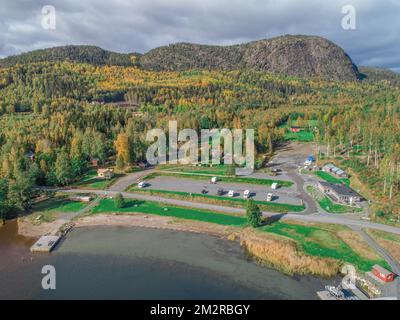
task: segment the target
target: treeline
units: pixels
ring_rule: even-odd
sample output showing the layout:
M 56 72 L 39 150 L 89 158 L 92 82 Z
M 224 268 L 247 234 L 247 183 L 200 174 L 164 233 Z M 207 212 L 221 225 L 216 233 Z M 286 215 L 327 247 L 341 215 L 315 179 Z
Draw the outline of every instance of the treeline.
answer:
M 136 58 L 139 54 L 125 54 L 108 51 L 95 46 L 83 45 L 72 45 L 68 46 L 63 46 L 37 50 L 8 57 L 0 60 L 0 67 L 10 67 L 19 64 L 30 64 L 40 62 L 59 62 L 68 61 L 78 63 L 87 63 L 95 65 L 107 65 L 130 66 L 135 65 Z

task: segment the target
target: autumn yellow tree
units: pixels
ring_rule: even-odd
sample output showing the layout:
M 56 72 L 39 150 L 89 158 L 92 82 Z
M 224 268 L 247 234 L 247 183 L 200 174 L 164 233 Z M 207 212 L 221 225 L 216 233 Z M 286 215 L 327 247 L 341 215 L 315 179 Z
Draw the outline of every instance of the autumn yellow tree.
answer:
M 117 162 L 116 164 L 118 169 L 122 169 L 129 163 L 130 157 L 130 149 L 129 140 L 128 136 L 124 133 L 119 133 L 121 134 L 118 134 L 117 138 L 114 144 L 115 146 L 117 157 Z

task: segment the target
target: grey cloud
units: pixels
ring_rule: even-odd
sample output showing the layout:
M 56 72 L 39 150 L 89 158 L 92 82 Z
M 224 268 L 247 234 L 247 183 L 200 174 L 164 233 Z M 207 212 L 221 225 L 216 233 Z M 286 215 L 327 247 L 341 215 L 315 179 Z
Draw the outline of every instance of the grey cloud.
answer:
M 0 57 L 45 47 L 67 44 L 92 44 L 111 50 L 123 52 L 145 52 L 155 47 L 181 41 L 211 44 L 235 44 L 285 34 L 312 34 L 326 37 L 343 47 L 357 64 L 381 66 L 395 70 L 400 69 L 400 1 L 396 0 L 342 0 L 332 1 L 306 0 L 173 0 L 62 0 L 29 1 L 25 0 L 0 0 Z M 40 22 L 42 5 L 54 5 L 57 11 L 57 30 L 42 30 Z M 357 30 L 348 31 L 341 29 L 342 5 L 353 4 L 357 11 Z

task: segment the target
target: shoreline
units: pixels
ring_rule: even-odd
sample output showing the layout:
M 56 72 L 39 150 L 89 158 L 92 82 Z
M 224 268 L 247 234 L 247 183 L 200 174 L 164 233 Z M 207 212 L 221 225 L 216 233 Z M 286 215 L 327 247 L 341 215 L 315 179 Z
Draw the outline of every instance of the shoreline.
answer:
M 272 234 L 263 233 L 253 229 L 219 225 L 205 222 L 180 219 L 170 217 L 151 215 L 140 213 L 120 214 L 113 213 L 109 214 L 100 214 L 83 216 L 73 221 L 74 228 L 95 227 L 124 227 L 171 230 L 172 231 L 196 233 L 219 237 L 225 240 L 238 242 L 248 256 L 256 262 L 268 268 L 271 268 L 290 276 L 297 275 L 307 275 L 328 278 L 336 276 L 339 272 L 340 262 L 332 259 L 310 256 L 302 252 L 294 241 Z M 37 226 L 33 225 L 30 221 L 22 218 L 18 220 L 18 233 L 27 237 L 37 237 L 41 236 L 40 232 L 46 231 L 50 232 L 56 227 L 63 225 L 66 221 L 58 220 L 47 223 L 43 223 Z

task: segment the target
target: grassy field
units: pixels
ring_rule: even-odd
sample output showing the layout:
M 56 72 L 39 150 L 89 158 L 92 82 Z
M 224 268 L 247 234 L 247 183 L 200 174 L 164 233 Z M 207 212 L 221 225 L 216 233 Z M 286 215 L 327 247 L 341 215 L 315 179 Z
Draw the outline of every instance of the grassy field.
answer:
M 227 170 L 227 166 L 222 164 L 223 165 L 217 165 L 212 167 L 206 166 L 180 166 L 168 167 L 164 169 L 161 167 L 160 169 L 162 170 L 178 172 L 189 173 L 196 173 L 200 174 L 217 175 L 222 176 L 226 175 Z
M 124 208 L 118 208 L 114 205 L 114 201 L 111 199 L 102 199 L 97 207 L 92 210 L 93 214 L 110 212 L 131 213 L 135 212 L 180 218 L 200 221 L 230 226 L 245 226 L 247 222 L 245 217 L 239 216 L 229 215 L 202 210 L 172 206 L 165 205 L 154 202 L 134 200 L 127 200 Z
M 64 196 L 56 196 L 40 202 L 35 204 L 31 210 L 32 211 L 31 220 L 36 223 L 36 217 L 41 216 L 40 220 L 37 222 L 50 222 L 56 219 L 57 214 L 62 213 L 71 213 L 79 211 L 87 205 L 85 203 L 73 201 L 68 200 L 68 198 Z
M 115 181 L 121 177 L 123 176 L 118 174 L 117 174 L 111 179 L 110 180 L 97 178 L 97 170 L 93 169 L 92 169 L 85 174 L 81 180 L 73 184 L 72 187 L 74 187 L 86 189 L 94 189 L 98 190 L 105 189 L 111 186 Z
M 362 209 L 360 208 L 348 206 L 337 204 L 333 202 L 327 197 L 326 196 L 319 200 L 318 202 L 321 207 L 321 208 L 330 213 L 341 213 L 358 212 L 362 212 Z
M 293 185 L 293 182 L 289 181 L 278 180 L 266 179 L 253 178 L 235 177 L 230 177 L 214 175 L 219 178 L 219 182 L 238 183 L 242 183 L 260 185 L 264 185 L 269 186 L 276 182 L 282 187 L 289 187 Z M 143 177 L 143 180 L 150 180 L 158 176 L 170 176 L 175 178 L 192 179 L 200 180 L 205 181 L 210 181 L 211 177 L 203 173 L 202 174 L 196 173 L 179 173 L 155 172 Z
M 284 139 L 286 140 L 304 142 L 312 142 L 314 139 L 314 133 L 310 131 L 290 132 L 292 131 L 287 130 L 284 135 Z
M 338 184 L 343 183 L 347 186 L 351 185 L 350 184 L 350 180 L 347 178 L 337 178 L 326 172 L 322 171 L 315 171 L 314 174 L 318 176 L 320 178 L 326 181 L 326 182 Z
M 318 256 L 324 258 L 332 258 L 353 264 L 357 269 L 364 272 L 369 271 L 374 264 L 379 264 L 387 268 L 391 268 L 387 264 L 385 260 L 381 259 L 370 259 L 362 256 L 356 252 L 335 233 L 331 230 L 318 227 L 292 224 L 282 222 L 278 222 L 261 228 L 263 231 L 285 237 L 295 240 L 305 253 L 312 256 Z
M 148 189 L 140 189 L 136 187 L 131 187 L 129 191 L 143 193 L 153 195 L 166 196 L 184 200 L 202 200 L 210 203 L 217 204 L 225 205 L 235 207 L 245 207 L 247 203 L 247 200 L 242 198 L 231 198 L 211 195 L 203 194 L 199 194 L 184 192 L 164 190 Z M 263 201 L 254 201 L 254 203 L 258 204 L 262 210 L 273 212 L 285 213 L 290 212 L 301 212 L 306 208 L 302 205 L 294 205 L 279 203 Z
M 304 142 L 310 142 L 314 140 L 314 134 L 312 130 L 313 127 L 318 127 L 318 120 L 308 120 L 306 125 L 305 126 L 303 125 L 304 129 L 299 132 L 292 132 L 290 131 L 290 127 L 287 123 L 280 126 L 280 128 L 284 128 L 285 129 L 284 138 L 286 140 Z M 297 126 L 299 125 L 297 121 L 292 119 L 291 126 Z

